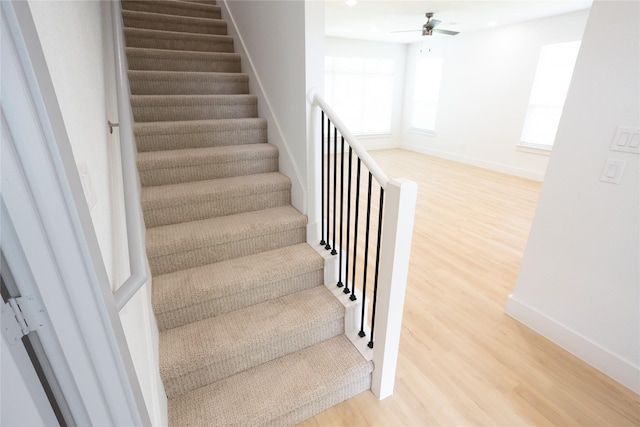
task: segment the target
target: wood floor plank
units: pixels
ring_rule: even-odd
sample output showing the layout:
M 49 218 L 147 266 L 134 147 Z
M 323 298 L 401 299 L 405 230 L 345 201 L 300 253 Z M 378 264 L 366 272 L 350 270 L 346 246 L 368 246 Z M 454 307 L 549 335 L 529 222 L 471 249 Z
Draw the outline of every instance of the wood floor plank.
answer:
M 380 402 L 369 391 L 325 411 L 304 422 L 300 426 L 589 426 L 640 426 L 640 397 L 554 344 L 504 314 L 506 299 L 513 290 L 534 214 L 541 183 L 411 152 L 396 149 L 371 152 L 372 156 L 391 177 L 403 177 L 416 181 L 419 186 L 416 216 L 398 365 L 395 394 Z

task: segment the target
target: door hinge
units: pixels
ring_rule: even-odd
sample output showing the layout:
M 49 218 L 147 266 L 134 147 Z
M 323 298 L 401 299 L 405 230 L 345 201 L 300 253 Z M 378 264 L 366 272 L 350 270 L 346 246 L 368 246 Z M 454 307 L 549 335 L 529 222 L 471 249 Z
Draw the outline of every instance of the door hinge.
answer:
M 39 304 L 33 296 L 26 296 L 24 297 L 9 298 L 7 302 L 2 305 L 2 327 L 3 333 L 9 344 L 13 345 L 20 341 L 22 337 L 41 328 L 44 324 L 45 318 L 45 312 L 43 307 Z

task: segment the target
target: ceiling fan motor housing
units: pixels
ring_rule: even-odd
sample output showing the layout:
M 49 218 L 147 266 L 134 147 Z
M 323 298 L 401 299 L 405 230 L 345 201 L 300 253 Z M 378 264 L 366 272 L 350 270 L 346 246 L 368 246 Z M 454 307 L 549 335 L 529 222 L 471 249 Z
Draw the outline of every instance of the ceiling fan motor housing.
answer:
M 422 29 L 422 35 L 424 36 L 428 36 L 432 35 L 432 32 L 435 27 L 440 24 L 441 21 L 437 20 L 432 20 L 432 19 L 434 15 L 433 11 L 425 14 L 428 20 L 427 21 L 423 26 Z
M 422 28 L 422 36 L 431 36 L 435 32 L 441 34 L 452 35 L 456 35 L 459 33 L 455 31 L 435 29 L 441 22 L 440 20 L 432 19 L 434 15 L 433 11 L 428 13 L 426 13 L 427 21 Z

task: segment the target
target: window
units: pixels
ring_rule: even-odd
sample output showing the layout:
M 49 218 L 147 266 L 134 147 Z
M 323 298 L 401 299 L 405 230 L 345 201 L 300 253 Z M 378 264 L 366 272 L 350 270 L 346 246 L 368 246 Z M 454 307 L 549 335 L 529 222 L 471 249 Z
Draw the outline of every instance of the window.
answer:
M 393 85 L 395 64 L 393 60 L 337 57 L 325 57 L 325 93 L 327 101 L 340 117 L 350 131 L 356 134 L 366 134 L 389 133 L 391 129 L 391 115 L 393 100 Z
M 521 145 L 536 148 L 551 149 L 554 142 L 564 103 L 573 72 L 580 44 L 580 41 L 567 42 L 542 46 L 535 75 L 521 138 Z
M 438 101 L 443 62 L 442 58 L 436 57 L 430 57 L 416 61 L 415 88 L 413 97 L 410 127 L 418 129 L 434 131 L 435 129 Z

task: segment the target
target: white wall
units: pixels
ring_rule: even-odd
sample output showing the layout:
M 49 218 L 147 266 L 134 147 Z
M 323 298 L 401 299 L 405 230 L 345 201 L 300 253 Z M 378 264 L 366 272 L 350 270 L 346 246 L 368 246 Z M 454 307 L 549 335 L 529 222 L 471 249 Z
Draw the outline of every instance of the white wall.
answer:
M 609 151 L 609 146 L 618 125 L 640 127 L 640 34 L 638 24 L 639 2 L 597 1 L 593 4 L 550 161 L 515 290 L 509 300 L 505 311 L 640 394 L 640 155 Z M 626 160 L 624 173 L 618 185 L 598 181 L 607 158 Z M 615 31 L 602 31 L 613 27 Z
M 292 205 L 306 214 L 306 199 L 307 175 L 305 170 L 307 158 L 307 122 L 306 93 L 309 87 L 323 85 L 313 79 L 313 75 L 306 75 L 305 68 L 307 57 L 305 35 L 305 25 L 312 17 L 304 13 L 308 2 L 263 0 L 231 1 L 219 2 L 223 7 L 223 18 L 228 20 L 229 32 L 234 38 L 236 52 L 242 54 L 242 70 L 250 75 L 250 92 L 258 96 L 258 114 L 269 121 L 268 134 L 269 141 L 280 149 L 280 170 L 292 179 Z M 316 19 L 323 23 L 323 12 Z
M 403 44 L 378 42 L 330 37 L 326 37 L 325 55 L 334 57 L 367 58 L 391 60 L 395 62 L 394 97 L 392 103 L 391 129 L 388 134 L 374 135 L 359 135 L 358 139 L 366 149 L 377 149 L 392 148 L 400 146 L 400 142 L 402 127 L 402 111 L 403 107 L 405 64 L 407 47 Z
M 109 2 L 89 1 L 30 1 L 29 6 L 37 29 L 71 145 L 76 164 L 87 172 L 95 202 L 88 198 L 92 220 L 111 287 L 115 290 L 129 275 L 127 243 L 125 231 L 118 131 L 110 135 L 108 131 L 107 120 L 118 122 L 115 98 L 115 76 Z M 166 398 L 159 376 L 157 348 L 157 329 L 150 305 L 150 290 L 147 284 L 119 314 L 151 419 L 155 425 L 166 424 Z
M 536 154 L 518 147 L 540 49 L 545 44 L 581 39 L 588 14 L 587 10 L 498 28 L 459 34 L 455 36 L 439 36 L 426 39 L 426 46 L 421 42 L 408 45 L 403 130 L 401 147 L 528 178 L 542 180 L 548 161 L 548 154 Z M 415 62 L 423 55 L 435 55 L 443 57 L 443 74 L 438 105 L 435 136 L 410 131 L 411 105 L 413 94 Z
M 113 160 L 109 155 L 110 140 L 107 127 L 107 110 L 105 98 L 105 76 L 103 64 L 103 42 L 100 2 L 46 1 L 29 1 L 30 7 L 46 59 L 77 165 L 86 169 L 95 201 L 89 205 L 98 241 L 110 282 L 116 279 L 118 261 L 114 259 L 112 238 L 113 220 L 110 206 L 111 192 L 109 169 Z

